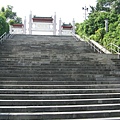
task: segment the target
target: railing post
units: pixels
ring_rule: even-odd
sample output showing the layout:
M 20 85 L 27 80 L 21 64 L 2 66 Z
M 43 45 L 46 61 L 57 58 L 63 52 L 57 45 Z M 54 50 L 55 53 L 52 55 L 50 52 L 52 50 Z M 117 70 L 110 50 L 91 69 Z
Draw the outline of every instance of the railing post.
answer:
M 118 58 L 119 60 L 119 55 L 120 49 L 118 46 Z
M 30 12 L 29 19 L 29 33 L 31 36 L 32 32 L 32 12 Z
M 6 31 L 4 35 L 4 41 L 6 38 Z
M 26 16 L 24 19 L 24 34 L 26 34 Z
M 61 23 L 62 23 L 61 19 L 60 17 L 59 24 L 59 35 L 62 35 Z
M 112 42 L 111 44 L 111 54 L 112 52 Z
M 53 28 L 54 30 L 53 31 L 53 35 L 56 35 L 56 12 L 54 16 Z
M 72 31 L 75 35 L 75 21 L 73 17 L 73 26 Z
M 93 45 L 94 49 L 94 53 L 95 51 L 95 45 Z
M 2 44 L 3 41 L 7 39 L 7 33 L 6 32 L 1 36 L 0 37 L 0 43 Z

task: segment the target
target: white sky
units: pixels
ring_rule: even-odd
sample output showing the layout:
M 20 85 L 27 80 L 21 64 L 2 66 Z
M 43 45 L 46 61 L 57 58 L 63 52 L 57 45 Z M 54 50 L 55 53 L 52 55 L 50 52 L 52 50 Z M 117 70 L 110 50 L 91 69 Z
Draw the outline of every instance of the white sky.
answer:
M 22 18 L 23 20 L 26 15 L 27 20 L 27 24 L 29 20 L 28 21 L 30 11 L 32 11 L 32 13 L 33 15 L 46 17 L 53 16 L 56 11 L 57 21 L 58 25 L 59 24 L 58 22 L 60 18 L 61 18 L 63 22 L 68 23 L 72 22 L 74 17 L 75 21 L 79 23 L 83 21 L 84 19 L 84 15 L 85 11 L 81 9 L 83 8 L 81 7 L 85 7 L 85 5 L 89 8 L 90 5 L 95 6 L 96 4 L 96 0 L 0 0 L 0 9 L 3 5 L 6 8 L 7 5 L 11 5 L 15 8 L 12 10 L 18 14 L 16 15 Z

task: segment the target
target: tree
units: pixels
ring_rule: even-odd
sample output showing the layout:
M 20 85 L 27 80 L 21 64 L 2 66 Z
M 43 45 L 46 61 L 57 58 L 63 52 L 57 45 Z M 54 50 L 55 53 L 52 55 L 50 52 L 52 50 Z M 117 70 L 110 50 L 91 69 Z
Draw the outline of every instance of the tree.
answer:
M 18 17 L 15 18 L 15 23 L 19 23 L 22 24 L 22 18 Z
M 116 45 L 120 46 L 120 0 L 97 0 L 97 2 L 96 7 L 89 7 L 91 8 L 91 12 L 88 17 L 88 19 L 76 26 L 76 33 L 80 35 L 81 37 L 85 37 L 85 36 L 96 41 L 105 47 L 107 47 L 109 50 L 110 48 L 109 44 L 112 43 L 116 44 Z M 108 26 L 109 30 L 107 33 L 105 30 L 105 19 L 108 19 Z
M 120 1 L 118 0 L 117 0 L 113 2 L 111 6 L 111 11 L 112 11 L 117 14 L 120 14 Z
M 11 10 L 10 8 L 9 8 L 7 8 L 5 12 L 5 15 L 6 19 L 15 19 L 16 15 L 17 16 L 16 12 L 13 12 L 11 7 Z
M 5 17 L 0 15 L 0 36 L 6 32 L 8 33 L 9 31 L 9 26 L 7 22 L 6 21 Z
M 4 35 L 4 32 L 7 32 L 8 34 L 9 30 L 9 23 L 11 25 L 15 23 L 20 23 L 21 25 L 22 21 L 22 18 L 18 17 L 16 13 L 16 12 L 11 11 L 13 10 L 13 6 L 9 5 L 8 5 L 6 9 L 3 7 L 1 8 L 0 15 L 0 37 L 3 33 Z
M 112 11 L 118 14 L 120 13 L 120 1 L 118 0 L 97 0 L 96 10 L 99 11 L 105 11 L 109 12 Z
M 15 24 L 15 20 L 11 19 L 9 22 L 10 26 L 11 25 Z
M 3 6 L 1 9 L 1 12 L 5 12 L 5 8 Z
M 1 12 L 2 15 L 5 16 L 5 17 L 7 21 L 14 20 L 16 24 L 17 23 L 22 23 L 22 18 L 18 17 L 16 12 L 13 12 L 13 6 L 10 5 L 9 4 L 5 10 L 4 7 L 2 7 Z

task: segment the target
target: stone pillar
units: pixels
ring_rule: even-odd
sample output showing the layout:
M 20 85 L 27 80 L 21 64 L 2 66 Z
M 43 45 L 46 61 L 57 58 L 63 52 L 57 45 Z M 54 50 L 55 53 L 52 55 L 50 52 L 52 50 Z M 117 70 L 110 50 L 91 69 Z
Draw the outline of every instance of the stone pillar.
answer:
M 24 34 L 26 34 L 26 18 L 25 16 L 24 23 Z
M 9 25 L 10 30 L 9 31 L 10 34 L 12 34 L 12 27 L 13 26 Z
M 53 35 L 56 35 L 56 14 L 55 12 L 53 24 L 53 30 L 54 28 L 53 32 Z
M 72 31 L 75 35 L 75 20 L 73 18 L 73 26 Z
M 62 31 L 61 26 L 62 28 L 61 24 L 62 22 L 60 17 L 59 24 L 59 35 L 62 35 Z
M 30 12 L 29 19 L 29 34 L 32 34 L 32 12 Z
M 105 22 L 105 31 L 108 32 L 108 19 L 106 19 Z

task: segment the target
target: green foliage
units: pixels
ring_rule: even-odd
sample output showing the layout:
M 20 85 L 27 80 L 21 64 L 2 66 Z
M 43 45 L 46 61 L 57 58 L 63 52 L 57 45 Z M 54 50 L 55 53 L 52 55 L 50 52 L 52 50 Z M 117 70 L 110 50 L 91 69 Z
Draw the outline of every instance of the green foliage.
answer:
M 22 23 L 22 18 L 18 17 L 15 18 L 15 23 L 23 24 Z
M 1 9 L 1 12 L 5 12 L 5 8 L 3 6 Z
M 119 0 L 97 0 L 97 2 L 96 7 L 89 7 L 91 8 L 91 12 L 88 17 L 88 19 L 76 26 L 76 33 L 82 37 L 86 36 L 96 41 L 102 45 L 110 49 L 109 43 L 113 43 L 119 46 L 120 46 L 120 4 Z M 108 32 L 105 31 L 105 19 L 108 19 L 109 25 Z
M 119 10 L 120 6 L 120 1 L 118 0 L 97 0 L 96 10 L 97 9 L 99 11 L 108 11 L 106 12 L 114 11 L 114 12 L 119 14 L 120 12 L 120 8 Z
M 14 19 L 16 17 L 16 13 L 11 11 L 11 10 L 7 8 L 5 12 L 5 17 L 8 19 Z
M 18 17 L 16 12 L 13 12 L 13 6 L 9 5 L 8 5 L 6 9 L 3 7 L 1 9 L 0 14 L 4 16 L 6 19 L 7 20 L 14 20 L 16 24 L 17 23 L 22 23 L 22 18 Z
M 0 36 L 5 32 L 7 32 L 8 34 L 9 30 L 9 23 L 11 25 L 15 23 L 20 23 L 21 25 L 22 21 L 22 18 L 18 17 L 16 13 L 16 12 L 11 11 L 13 10 L 13 6 L 9 5 L 8 5 L 6 9 L 3 7 L 1 8 L 0 15 Z M 9 21 L 8 23 L 6 22 Z
M 11 25 L 15 24 L 15 19 L 14 21 L 13 19 L 9 21 L 10 26 Z
M 9 26 L 7 22 L 6 21 L 5 17 L 4 17 L 0 15 L 0 36 L 6 32 L 8 33 L 9 31 Z
M 102 45 L 102 41 L 104 37 L 105 33 L 106 33 L 104 28 L 99 28 L 95 33 L 94 38 L 95 36 L 94 40 L 97 42 L 101 43 Z

